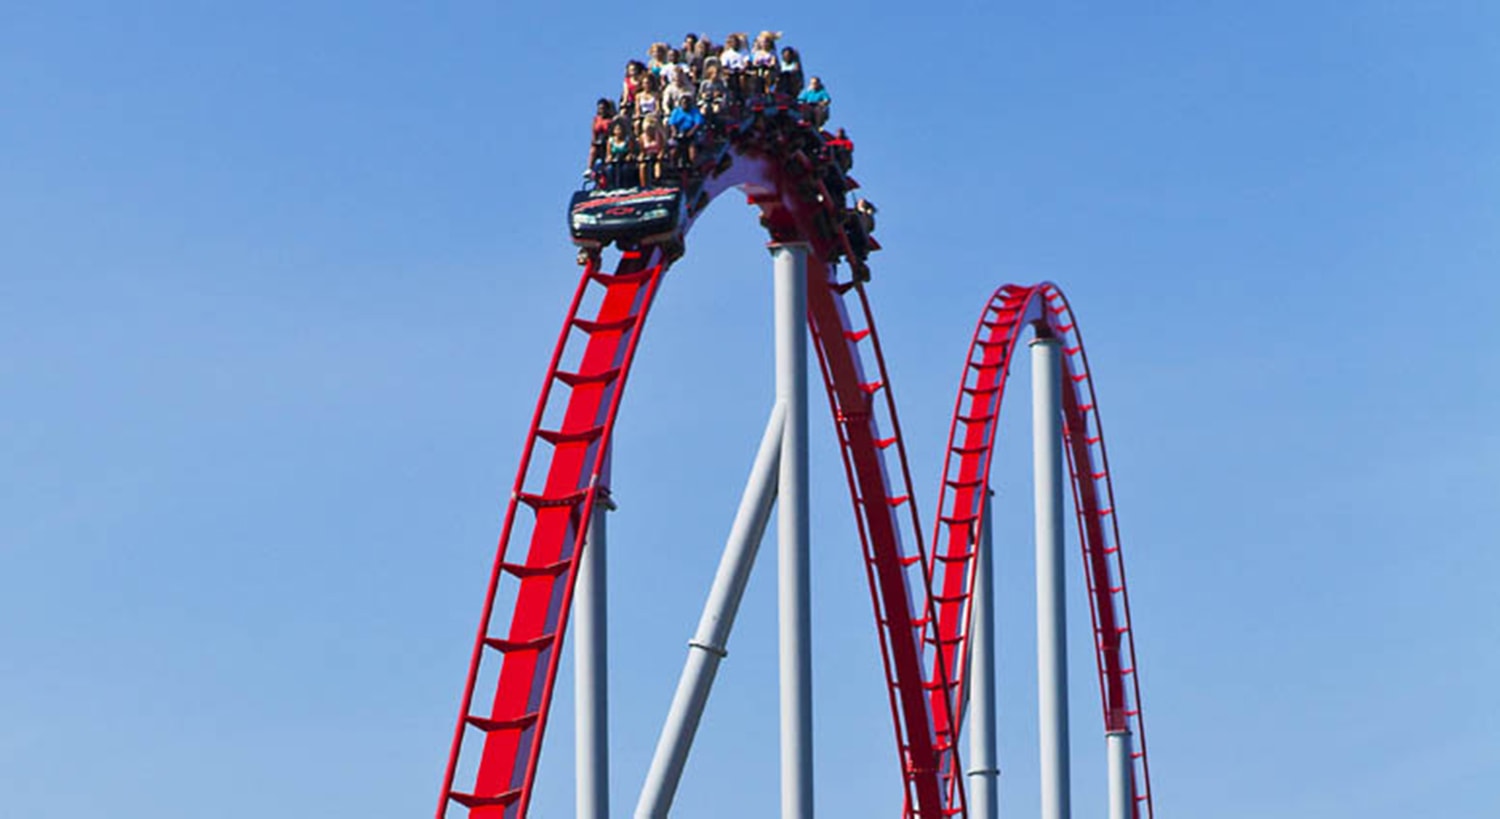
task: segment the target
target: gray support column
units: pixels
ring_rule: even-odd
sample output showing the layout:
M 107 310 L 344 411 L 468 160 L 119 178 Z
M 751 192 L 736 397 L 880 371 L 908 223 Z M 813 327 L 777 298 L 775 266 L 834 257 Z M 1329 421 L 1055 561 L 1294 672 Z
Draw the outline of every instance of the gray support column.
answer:
M 574 596 L 575 711 L 576 733 L 576 809 L 578 819 L 607 819 L 609 814 L 608 712 L 607 671 L 606 514 L 615 507 L 606 489 L 601 489 L 595 501 L 580 558 Z
M 807 375 L 807 244 L 801 243 L 773 244 L 775 305 L 776 399 L 786 407 L 787 415 L 779 472 L 778 523 L 778 574 L 781 730 L 781 819 L 813 819 L 810 585 L 809 542 Z
M 1065 606 L 1062 443 L 1060 394 L 1060 342 L 1051 338 L 1038 338 L 1031 343 L 1032 361 L 1034 476 L 1037 592 L 1038 685 L 1040 733 L 1041 819 L 1070 819 L 1070 785 Z
M 727 654 L 727 642 L 776 498 L 776 487 L 786 415 L 784 406 L 777 404 L 765 431 L 696 633 L 689 644 L 689 654 L 634 814 L 637 819 L 663 819 L 667 818 L 720 662 Z
M 1107 750 L 1109 819 L 1133 819 L 1134 797 L 1133 784 L 1132 734 L 1127 730 L 1107 732 L 1106 736 Z
M 969 740 L 969 815 L 975 819 L 998 819 L 998 782 L 999 772 L 996 736 L 997 701 L 996 694 L 993 545 L 992 530 L 993 513 L 991 497 L 984 498 L 984 523 L 980 536 L 980 545 L 975 572 L 971 619 Z

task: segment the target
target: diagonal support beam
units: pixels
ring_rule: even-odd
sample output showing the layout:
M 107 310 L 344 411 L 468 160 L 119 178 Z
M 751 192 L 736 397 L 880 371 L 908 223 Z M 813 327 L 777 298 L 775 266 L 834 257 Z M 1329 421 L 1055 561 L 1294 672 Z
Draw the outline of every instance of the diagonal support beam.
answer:
M 777 496 L 777 485 L 787 413 L 786 405 L 778 402 L 772 411 L 699 624 L 689 647 L 689 652 L 634 815 L 638 819 L 665 819 L 668 815 L 721 659 L 727 655 L 727 642 Z

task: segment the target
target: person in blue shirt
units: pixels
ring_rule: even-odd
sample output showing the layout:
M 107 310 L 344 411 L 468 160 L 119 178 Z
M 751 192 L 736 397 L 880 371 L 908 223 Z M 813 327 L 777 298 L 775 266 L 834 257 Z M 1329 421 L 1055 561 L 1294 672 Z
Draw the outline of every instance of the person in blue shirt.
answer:
M 697 142 L 705 124 L 705 117 L 695 106 L 691 97 L 685 95 L 677 98 L 677 106 L 671 114 L 668 121 L 679 157 L 685 156 L 689 165 L 697 165 Z
M 812 108 L 813 125 L 820 127 L 827 121 L 831 104 L 831 97 L 822 82 L 820 77 L 815 76 L 808 79 L 808 84 L 797 97 L 798 103 Z

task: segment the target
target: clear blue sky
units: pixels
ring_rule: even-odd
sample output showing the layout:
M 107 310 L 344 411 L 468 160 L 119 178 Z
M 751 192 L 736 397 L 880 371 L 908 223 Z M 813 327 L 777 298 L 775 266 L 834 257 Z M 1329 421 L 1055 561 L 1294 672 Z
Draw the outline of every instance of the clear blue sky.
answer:
M 1319 817 L 1487 816 L 1500 805 L 1495 525 L 1500 291 L 1500 7 L 1492 2 L 1262 2 L 821 4 L 767 18 L 764 4 L 697 13 L 680 4 L 79 2 L 13 3 L 0 14 L 0 758 L 0 815 L 20 817 L 414 817 L 432 811 L 501 512 L 539 383 L 576 274 L 561 212 L 584 158 L 592 99 L 616 91 L 621 65 L 655 39 L 779 27 L 834 93 L 834 117 L 858 142 L 856 175 L 882 209 L 873 293 L 928 519 L 963 346 L 985 297 L 1000 282 L 1054 279 L 1069 292 L 1090 343 L 1119 491 L 1161 816 Z M 727 199 L 706 215 L 663 293 L 628 394 L 616 453 L 613 588 L 616 811 L 632 805 L 770 400 L 769 274 L 754 218 Z M 897 785 L 874 634 L 830 424 L 814 415 L 818 803 L 825 817 L 895 815 Z M 774 608 L 768 562 L 754 580 L 678 804 L 680 816 L 766 817 L 776 806 Z M 1004 809 L 1024 817 L 1036 806 L 1025 406 L 1014 406 L 1001 452 Z M 1105 777 L 1087 646 L 1074 655 L 1077 809 L 1099 814 Z M 570 814 L 571 711 L 565 686 L 543 765 L 538 815 Z

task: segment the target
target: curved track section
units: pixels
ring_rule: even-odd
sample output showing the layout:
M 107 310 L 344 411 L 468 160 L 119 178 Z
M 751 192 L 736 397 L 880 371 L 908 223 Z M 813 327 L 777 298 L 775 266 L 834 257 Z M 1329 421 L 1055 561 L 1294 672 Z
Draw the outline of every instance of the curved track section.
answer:
M 472 817 L 522 816 L 526 812 L 557 671 L 586 522 L 603 491 L 609 443 L 627 375 L 664 269 L 654 254 L 625 253 L 616 272 L 607 276 L 590 263 L 581 278 L 548 370 L 507 510 L 465 687 L 463 711 L 455 732 L 438 814 L 444 816 L 451 801 L 468 808 Z M 483 737 L 471 788 L 454 789 L 467 736 L 471 731 Z M 480 673 L 499 663 L 488 712 L 476 712 Z M 582 350 L 572 370 L 565 363 L 574 350 Z M 511 546 L 520 540 L 528 544 L 513 555 Z M 560 424 L 549 417 L 561 405 Z
M 477 635 L 437 813 L 442 818 L 453 803 L 468 809 L 471 819 L 507 819 L 526 815 L 551 701 L 585 527 L 607 474 L 607 455 L 618 405 L 648 311 L 666 268 L 658 251 L 625 253 L 614 275 L 586 267 L 549 368 L 507 511 Z M 935 621 L 925 614 L 926 563 L 905 455 L 871 316 L 862 288 L 836 280 L 836 236 L 819 225 L 832 217 L 833 201 L 795 152 L 735 151 L 704 188 L 709 200 L 736 187 L 758 208 L 774 242 L 806 242 L 809 246 L 808 317 L 851 485 L 877 617 L 909 813 L 933 817 L 945 815 L 937 773 L 958 771 L 955 733 L 934 735 L 922 673 L 924 639 Z M 887 453 L 897 456 L 903 487 L 897 492 L 887 472 Z M 846 301 L 856 293 L 863 327 L 855 324 Z M 481 682 L 496 664 L 499 670 L 489 697 Z M 578 364 L 569 369 L 570 352 L 582 346 Z M 547 420 L 559 404 L 563 407 L 558 425 Z
M 1071 389 L 1064 396 L 1067 444 L 1089 585 L 1106 729 L 1128 727 L 1140 738 L 1135 767 L 1138 817 L 1152 813 L 1127 600 L 1107 464 L 1085 357 L 1066 301 L 1053 285 L 1001 287 L 987 307 L 971 345 L 952 433 L 930 555 L 924 541 L 898 416 L 869 303 L 861 284 L 839 281 L 836 259 L 850 249 L 836 226 L 839 213 L 822 180 L 829 167 L 811 160 L 799 147 L 824 139 L 815 132 L 764 129 L 760 120 L 738 132 L 732 147 L 703 184 L 704 195 L 683 229 L 718 195 L 737 188 L 759 209 L 773 242 L 808 244 L 808 319 L 848 479 L 874 607 L 903 783 L 904 816 L 931 819 L 967 815 L 958 745 L 972 578 L 1000 402 L 1015 340 L 1029 322 L 1065 340 Z M 668 263 L 655 248 L 624 252 L 613 274 L 590 262 L 580 280 L 544 381 L 505 518 L 478 630 L 437 812 L 441 819 L 457 804 L 473 819 L 518 819 L 528 813 L 586 528 L 595 504 L 607 491 L 609 447 L 627 376 Z
M 1050 282 L 1032 286 L 1004 285 L 994 293 L 979 319 L 966 359 L 951 426 L 931 552 L 932 597 L 936 611 L 939 657 L 928 678 L 954 680 L 959 695 L 951 701 L 964 703 L 972 591 L 998 421 L 1015 349 L 1027 326 L 1039 336 L 1060 339 L 1064 355 L 1063 427 L 1090 607 L 1105 731 L 1129 730 L 1137 743 L 1133 761 L 1135 817 L 1154 816 L 1133 634 L 1111 480 L 1095 393 L 1080 332 L 1063 292 Z M 931 707 L 941 729 L 950 712 L 942 710 L 943 700 L 935 697 Z

